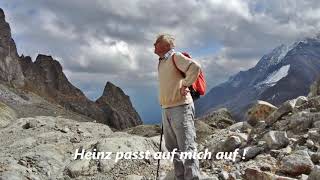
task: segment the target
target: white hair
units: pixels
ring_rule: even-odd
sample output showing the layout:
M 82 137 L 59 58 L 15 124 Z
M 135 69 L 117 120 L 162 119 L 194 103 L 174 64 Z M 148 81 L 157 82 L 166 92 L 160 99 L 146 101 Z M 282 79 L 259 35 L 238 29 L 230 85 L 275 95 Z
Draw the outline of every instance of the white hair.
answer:
M 172 35 L 168 34 L 159 34 L 157 37 L 157 41 L 160 40 L 162 40 L 166 42 L 170 45 L 170 48 L 174 48 L 175 46 L 175 39 Z

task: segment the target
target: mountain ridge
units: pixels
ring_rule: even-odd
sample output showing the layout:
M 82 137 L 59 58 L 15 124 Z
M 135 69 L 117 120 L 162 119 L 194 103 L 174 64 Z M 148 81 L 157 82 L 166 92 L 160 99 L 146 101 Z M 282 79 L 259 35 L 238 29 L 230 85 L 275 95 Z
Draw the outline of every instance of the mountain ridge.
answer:
M 299 95 L 306 95 L 312 82 L 315 81 L 319 74 L 320 66 L 320 60 L 318 60 L 320 56 L 320 42 L 319 35 L 303 39 L 299 41 L 295 42 L 290 45 L 286 45 L 282 44 L 263 56 L 254 67 L 231 76 L 228 80 L 212 88 L 205 96 L 195 103 L 197 108 L 197 116 L 201 116 L 214 110 L 225 107 L 229 109 L 239 122 L 245 118 L 244 114 L 248 109 L 249 106 L 257 100 L 264 100 L 272 103 L 278 105 L 282 103 L 286 100 L 291 99 Z M 290 89 L 295 89 L 290 93 Z M 282 96 L 278 94 L 282 92 Z
M 0 80 L 9 83 L 9 85 L 20 89 L 24 91 L 29 91 L 37 94 L 49 101 L 57 104 L 68 110 L 81 114 L 97 121 L 97 122 L 107 124 L 114 128 L 119 130 L 138 125 L 143 124 L 143 123 L 138 113 L 133 107 L 129 96 L 125 95 L 121 88 L 115 88 L 111 95 L 118 97 L 117 101 L 105 103 L 97 103 L 88 99 L 82 91 L 71 83 L 63 72 L 63 68 L 57 59 L 53 59 L 51 55 L 38 54 L 34 62 L 32 60 L 30 56 L 18 55 L 15 43 L 11 35 L 11 29 L 9 23 L 6 22 L 4 11 L 0 8 Z M 127 111 L 122 112 L 116 107 L 122 107 Z M 109 86 L 116 87 L 116 86 L 109 82 Z M 104 111 L 105 108 L 109 109 L 108 111 Z M 108 108 L 110 106 L 115 107 L 116 108 Z M 121 120 L 121 122 L 116 122 Z

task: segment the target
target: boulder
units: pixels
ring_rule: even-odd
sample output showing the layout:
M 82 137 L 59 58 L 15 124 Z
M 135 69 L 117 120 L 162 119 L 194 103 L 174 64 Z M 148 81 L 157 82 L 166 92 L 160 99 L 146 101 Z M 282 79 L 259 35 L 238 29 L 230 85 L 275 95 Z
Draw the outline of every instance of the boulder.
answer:
M 241 143 L 241 138 L 240 138 L 237 136 L 232 136 L 228 137 L 225 141 L 220 142 L 217 146 L 209 148 L 210 151 L 211 149 L 211 151 L 216 153 L 219 152 L 231 152 L 235 150 L 237 148 L 241 146 L 242 142 Z
M 194 123 L 196 130 L 196 139 L 197 143 L 201 143 L 211 135 L 214 134 L 215 130 L 216 129 L 212 127 L 206 123 L 202 121 L 194 121 Z
M 255 157 L 262 152 L 263 152 L 264 148 L 263 147 L 255 146 L 251 146 L 244 148 L 240 153 L 240 154 L 244 154 L 244 152 L 246 152 L 244 157 L 245 159 L 243 160 L 249 160 Z
M 315 166 L 312 170 L 310 174 L 309 175 L 308 180 L 319 180 L 320 178 L 320 166 Z
M 253 126 L 255 126 L 256 125 L 258 121 L 262 121 L 266 119 L 271 113 L 278 109 L 277 107 L 265 101 L 258 100 L 247 112 L 246 115 L 246 119 L 249 124 Z
M 235 123 L 235 122 L 232 117 L 230 112 L 225 108 L 222 108 L 215 111 L 211 112 L 208 114 L 202 117 L 198 118 L 197 119 L 204 122 L 210 126 L 215 128 L 222 129 L 223 129 Z
M 316 153 L 312 153 L 310 154 L 311 160 L 312 160 L 314 164 L 319 164 L 320 162 L 320 152 L 314 152 Z
M 158 148 L 152 139 L 149 139 L 142 137 L 121 132 L 116 132 L 118 133 L 115 133 L 111 136 L 110 137 L 99 140 L 96 146 L 98 152 L 112 152 L 111 159 L 105 159 L 99 160 L 100 162 L 100 170 L 103 172 L 108 172 L 120 161 L 129 161 L 125 159 L 118 159 L 116 162 L 116 154 L 119 153 L 123 153 L 123 155 L 127 152 L 135 152 L 142 151 L 144 152 L 149 151 L 151 155 L 152 154 L 157 151 L 158 151 Z M 148 159 L 152 159 L 150 155 Z
M 80 160 L 76 160 L 70 163 L 66 168 L 67 172 L 70 176 L 71 177 L 75 178 L 79 176 L 85 176 L 95 174 L 91 172 L 90 171 L 90 159 L 84 159 Z
M 308 98 L 304 96 L 298 96 L 300 97 L 296 98 L 296 102 L 295 107 L 299 107 L 303 105 L 308 102 Z
M 302 111 L 297 113 L 296 113 L 291 116 L 286 118 L 289 122 L 288 126 L 287 124 L 287 129 L 288 129 L 295 133 L 300 133 L 308 131 L 309 128 L 311 128 L 314 122 L 320 120 L 320 113 L 311 113 L 306 111 Z
M 290 155 L 283 158 L 280 163 L 280 171 L 281 171 L 288 174 L 292 176 L 298 176 L 302 174 L 309 174 L 314 167 L 314 165 L 310 158 L 307 151 L 301 150 L 299 150 Z
M 285 131 L 271 131 L 267 133 L 266 133 L 263 138 L 265 140 L 267 144 L 269 149 L 279 149 L 285 147 L 289 144 L 289 140 Z
M 266 118 L 265 122 L 270 125 L 276 122 L 277 121 L 283 116 L 294 110 L 297 100 L 298 99 L 291 99 L 293 100 L 289 100 L 283 103 L 277 110 L 272 113 Z
M 243 122 L 238 122 L 228 127 L 229 130 L 235 132 L 237 131 L 242 132 L 246 132 L 250 130 L 251 128 L 252 130 L 252 126 L 248 123 L 245 121 Z

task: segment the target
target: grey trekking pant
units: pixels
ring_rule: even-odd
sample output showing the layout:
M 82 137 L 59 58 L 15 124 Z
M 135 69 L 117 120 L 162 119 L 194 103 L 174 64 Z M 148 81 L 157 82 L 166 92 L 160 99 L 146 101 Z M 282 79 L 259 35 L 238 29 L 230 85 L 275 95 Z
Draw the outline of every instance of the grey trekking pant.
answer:
M 172 152 L 174 148 L 177 148 L 177 152 L 174 157 L 173 162 L 175 174 L 175 178 L 178 180 L 199 180 L 199 163 L 198 159 L 180 159 L 180 152 L 195 152 L 197 147 L 196 138 L 196 132 L 194 124 L 194 117 L 195 113 L 194 104 L 192 103 L 174 107 L 166 108 L 162 108 L 162 119 L 165 144 L 169 152 Z

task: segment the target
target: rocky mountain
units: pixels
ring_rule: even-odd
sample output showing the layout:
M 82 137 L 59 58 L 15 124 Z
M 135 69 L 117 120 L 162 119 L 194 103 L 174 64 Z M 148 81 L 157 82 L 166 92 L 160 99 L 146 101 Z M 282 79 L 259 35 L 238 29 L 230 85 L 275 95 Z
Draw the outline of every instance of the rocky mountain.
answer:
M 23 56 L 19 57 L 17 52 L 15 43 L 11 37 L 10 25 L 5 21 L 5 17 L 2 9 L 0 9 L 0 80 L 6 82 L 15 87 L 38 94 L 51 102 L 60 105 L 67 110 L 75 112 L 88 117 L 89 119 L 93 119 L 100 123 L 109 124 L 112 128 L 121 129 L 131 127 L 142 123 L 141 118 L 135 110 L 131 103 L 130 98 L 124 94 L 120 88 L 106 88 L 104 94 L 108 94 L 108 96 L 103 95 L 98 102 L 96 103 L 88 99 L 81 90 L 72 85 L 68 80 L 64 73 L 61 64 L 50 56 L 39 54 L 34 62 L 32 60 L 30 56 Z
M 242 71 L 233 76 L 230 77 L 229 80 L 211 89 L 205 97 L 196 102 L 197 110 L 197 115 L 200 116 L 218 108 L 225 107 L 229 109 L 237 120 L 244 120 L 244 114 L 248 109 L 249 106 L 257 100 L 264 100 L 276 105 L 278 105 L 289 99 L 291 99 L 300 95 L 307 95 L 309 87 L 319 74 L 320 70 L 320 36 L 310 38 L 306 38 L 293 44 L 288 46 L 282 45 L 276 48 L 271 52 L 263 56 L 256 65 L 256 66 L 246 71 Z
M 22 87 L 24 84 L 24 77 L 21 68 L 19 64 L 19 56 L 18 56 L 15 43 L 11 36 L 11 32 L 9 24 L 5 21 L 5 15 L 2 9 L 0 7 L 0 80 L 2 80 L 8 82 L 12 85 L 16 87 Z
M 140 117 L 133 107 L 129 97 L 118 87 L 114 85 L 110 82 L 107 82 L 104 89 L 102 96 L 96 100 L 96 104 L 101 108 L 106 115 L 107 117 L 107 122 L 110 122 L 109 126 L 119 129 L 124 129 L 130 127 L 136 126 L 142 124 L 142 121 Z

